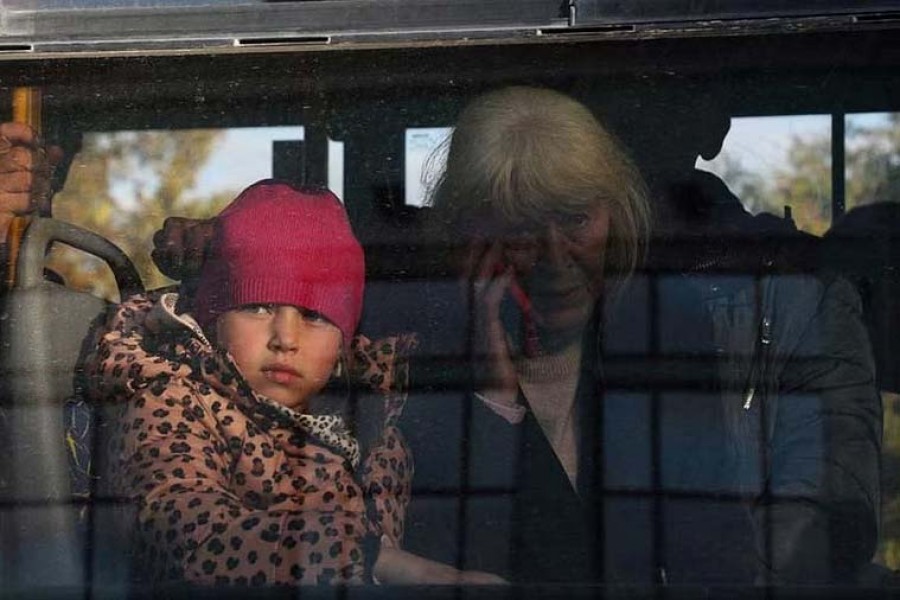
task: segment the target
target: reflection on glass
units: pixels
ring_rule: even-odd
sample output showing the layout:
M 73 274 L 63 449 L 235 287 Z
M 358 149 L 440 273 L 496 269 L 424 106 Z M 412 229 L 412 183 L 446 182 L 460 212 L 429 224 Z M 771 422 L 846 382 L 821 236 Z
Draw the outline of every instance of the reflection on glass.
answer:
M 342 201 L 344 201 L 344 142 L 328 139 L 327 142 L 327 180 L 328 188 Z
M 443 170 L 443 165 L 446 157 L 445 153 L 439 150 L 435 152 L 448 138 L 451 128 L 447 127 L 436 127 L 432 128 L 407 128 L 405 138 L 405 204 L 412 206 L 423 206 L 436 176 Z
M 797 228 L 819 235 L 823 234 L 831 224 L 831 115 L 802 115 L 792 116 L 732 118 L 730 131 L 718 156 L 711 161 L 698 160 L 697 167 L 718 174 L 741 200 L 746 209 L 755 214 L 766 212 L 782 217 L 789 206 Z

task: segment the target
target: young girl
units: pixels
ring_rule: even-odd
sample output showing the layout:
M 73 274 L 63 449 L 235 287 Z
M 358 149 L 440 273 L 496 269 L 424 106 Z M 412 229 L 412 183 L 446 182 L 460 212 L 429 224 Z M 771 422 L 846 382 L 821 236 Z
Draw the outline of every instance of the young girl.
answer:
M 289 583 L 401 582 L 462 576 L 454 570 L 399 551 L 412 472 L 411 458 L 395 423 L 401 409 L 406 375 L 404 354 L 412 345 L 408 336 L 373 342 L 353 335 L 360 316 L 364 282 L 364 256 L 337 198 L 328 192 L 299 191 L 281 182 L 263 181 L 249 187 L 217 218 L 213 240 L 193 297 L 180 299 L 173 293 L 132 298 L 120 305 L 112 316 L 88 365 L 92 398 L 112 404 L 115 414 L 109 462 L 112 492 L 138 502 L 136 533 L 140 561 L 151 569 L 153 580 L 246 584 Z M 382 398 L 359 398 L 358 420 L 348 419 L 351 378 Z M 370 411 L 380 414 L 376 426 L 361 427 Z M 363 429 L 376 432 L 364 439 Z

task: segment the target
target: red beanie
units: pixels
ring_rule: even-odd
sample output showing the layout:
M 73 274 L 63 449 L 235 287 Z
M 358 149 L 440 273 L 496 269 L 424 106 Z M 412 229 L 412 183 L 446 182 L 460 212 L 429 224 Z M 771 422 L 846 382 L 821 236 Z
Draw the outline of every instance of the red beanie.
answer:
M 346 349 L 360 319 L 365 273 L 363 250 L 353 234 L 343 206 L 333 193 L 326 190 L 298 190 L 283 182 L 264 180 L 249 186 L 217 217 L 209 254 L 202 269 L 195 298 L 196 319 L 205 330 L 224 312 L 246 304 L 266 303 L 294 305 L 319 312 L 341 329 Z

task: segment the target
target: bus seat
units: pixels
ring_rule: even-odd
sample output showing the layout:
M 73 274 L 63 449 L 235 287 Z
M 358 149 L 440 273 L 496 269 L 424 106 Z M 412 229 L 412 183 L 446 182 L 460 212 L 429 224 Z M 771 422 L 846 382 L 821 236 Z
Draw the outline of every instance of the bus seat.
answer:
M 24 235 L 17 264 L 17 281 L 6 294 L 0 314 L 0 418 L 0 439 L 6 455 L 0 466 L 0 497 L 3 501 L 0 516 L 0 582 L 5 590 L 80 589 L 114 576 L 107 560 L 116 554 L 103 541 L 94 503 L 88 502 L 93 484 L 90 477 L 90 450 L 93 443 L 91 409 L 80 397 L 79 362 L 85 347 L 90 344 L 91 326 L 106 312 L 107 302 L 90 294 L 74 291 L 44 277 L 44 264 L 47 247 L 58 241 L 104 259 L 112 269 L 121 295 L 140 292 L 144 289 L 137 271 L 124 253 L 102 237 L 64 222 L 46 218 L 34 218 Z

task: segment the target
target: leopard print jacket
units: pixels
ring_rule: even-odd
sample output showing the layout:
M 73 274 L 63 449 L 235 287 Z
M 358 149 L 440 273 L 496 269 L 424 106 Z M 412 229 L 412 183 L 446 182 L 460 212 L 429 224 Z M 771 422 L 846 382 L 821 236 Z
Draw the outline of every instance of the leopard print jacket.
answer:
M 303 416 L 281 408 L 252 391 L 225 352 L 215 350 L 198 330 L 175 318 L 157 296 L 136 296 L 119 305 L 109 318 L 86 365 L 91 400 L 103 403 L 110 422 L 107 484 L 113 493 L 137 503 L 136 551 L 153 581 L 188 581 L 207 584 L 289 584 L 358 583 L 371 581 L 370 566 L 379 544 L 400 546 L 413 469 L 411 456 L 396 424 L 402 409 L 408 377 L 407 357 L 415 342 L 412 336 L 391 337 L 375 343 L 359 335 L 352 345 L 352 376 L 373 392 L 362 398 L 384 402 L 377 412 L 384 418 L 379 437 L 370 444 L 357 469 L 353 465 L 355 441 L 339 416 Z

